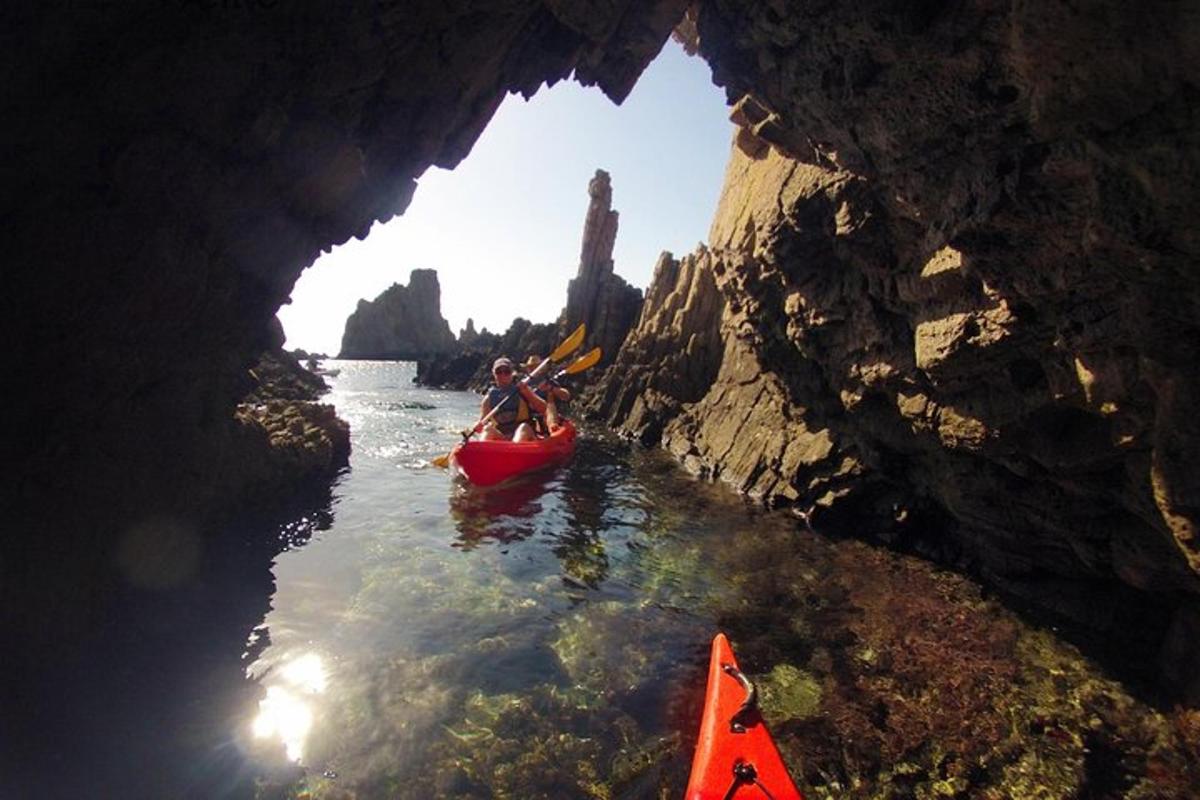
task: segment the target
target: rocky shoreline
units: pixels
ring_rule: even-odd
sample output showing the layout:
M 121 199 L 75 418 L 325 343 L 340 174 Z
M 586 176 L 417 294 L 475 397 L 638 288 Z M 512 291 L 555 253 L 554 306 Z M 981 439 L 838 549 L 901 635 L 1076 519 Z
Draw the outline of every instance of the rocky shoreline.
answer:
M 329 389 L 321 377 L 304 368 L 295 357 L 280 348 L 264 354 L 251 372 L 258 382 L 236 410 L 234 417 L 237 427 L 233 448 L 225 454 L 222 472 L 228 483 L 227 492 L 234 506 L 243 507 L 287 501 L 288 497 L 307 487 L 329 483 L 341 469 L 348 468 L 351 449 L 349 424 L 337 416 L 335 407 L 317 401 Z

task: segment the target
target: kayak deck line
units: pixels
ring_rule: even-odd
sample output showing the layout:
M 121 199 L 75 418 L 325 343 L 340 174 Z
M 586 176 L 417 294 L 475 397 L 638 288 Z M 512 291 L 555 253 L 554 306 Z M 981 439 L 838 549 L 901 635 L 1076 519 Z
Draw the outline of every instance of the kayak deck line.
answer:
M 562 463 L 570 458 L 575 449 L 576 431 L 573 422 L 564 418 L 558 426 L 552 426 L 549 437 L 523 442 L 514 442 L 506 440 L 471 440 L 455 446 L 450 455 L 450 461 L 470 483 L 481 486 L 489 486 L 520 475 Z
M 804 800 L 795 786 L 757 707 L 757 691 L 752 682 L 741 672 L 726 635 L 719 633 L 713 639 L 700 733 L 684 800 Z

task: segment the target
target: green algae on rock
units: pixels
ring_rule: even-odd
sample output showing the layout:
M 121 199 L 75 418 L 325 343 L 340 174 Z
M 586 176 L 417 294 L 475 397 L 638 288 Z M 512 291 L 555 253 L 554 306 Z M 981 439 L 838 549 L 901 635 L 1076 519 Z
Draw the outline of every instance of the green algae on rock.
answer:
M 822 686 L 814 677 L 790 664 L 783 663 L 775 666 L 769 674 L 757 680 L 760 704 L 764 718 L 772 726 L 783 722 L 809 718 L 820 710 Z

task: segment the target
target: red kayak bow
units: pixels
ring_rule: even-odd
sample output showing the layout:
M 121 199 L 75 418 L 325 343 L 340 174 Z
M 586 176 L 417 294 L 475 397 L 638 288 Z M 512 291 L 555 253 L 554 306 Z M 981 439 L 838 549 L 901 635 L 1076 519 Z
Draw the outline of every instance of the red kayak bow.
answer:
M 451 461 L 471 483 L 482 486 L 492 485 L 519 475 L 564 462 L 573 454 L 576 435 L 575 426 L 564 418 L 558 426 L 553 427 L 549 437 L 526 442 L 483 440 L 473 440 L 457 445 L 450 454 Z
M 739 669 L 728 640 L 723 633 L 713 639 L 705 703 L 699 737 L 685 799 L 690 800 L 804 800 L 793 782 L 757 708 L 757 690 Z

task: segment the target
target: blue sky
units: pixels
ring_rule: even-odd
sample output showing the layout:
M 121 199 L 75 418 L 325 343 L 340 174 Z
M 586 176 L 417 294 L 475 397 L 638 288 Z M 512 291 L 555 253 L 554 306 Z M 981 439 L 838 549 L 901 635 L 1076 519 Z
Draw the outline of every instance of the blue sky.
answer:
M 502 332 L 517 315 L 542 323 L 555 319 L 565 303 L 567 283 L 577 271 L 589 181 L 598 167 L 612 176 L 613 206 L 621 215 L 614 252 L 615 272 L 644 290 L 660 251 L 669 250 L 678 257 L 705 240 L 718 198 L 733 131 L 722 90 L 712 85 L 708 65 L 669 41 L 622 106 L 616 106 L 598 90 L 567 81 L 543 89 L 528 102 L 516 95 L 507 97 L 469 155 L 453 172 L 432 168 L 421 177 L 413 202 L 403 216 L 374 227 L 365 241 L 353 240 L 318 259 L 299 279 L 289 304 L 279 311 L 289 346 L 336 355 L 345 321 L 360 298 L 372 299 L 393 283 L 407 284 L 412 268 L 436 268 L 442 288 L 442 312 L 456 334 L 470 316 L 478 327 Z

